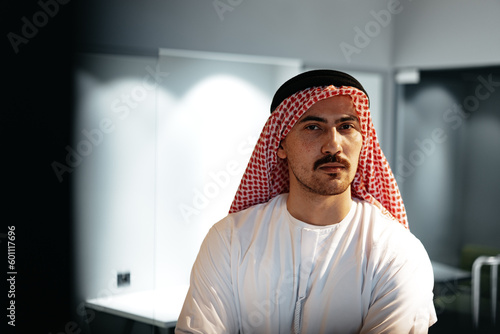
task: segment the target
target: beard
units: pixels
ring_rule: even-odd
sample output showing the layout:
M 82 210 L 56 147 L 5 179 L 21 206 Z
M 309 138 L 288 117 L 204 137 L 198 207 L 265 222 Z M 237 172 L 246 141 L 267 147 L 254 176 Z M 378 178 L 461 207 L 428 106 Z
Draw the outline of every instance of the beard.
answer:
M 328 155 L 316 161 L 313 166 L 313 172 L 317 171 L 323 164 L 336 162 L 342 164 L 345 168 L 340 172 L 323 174 L 311 173 L 302 168 L 298 168 L 295 171 L 292 166 L 290 169 L 298 183 L 302 188 L 314 194 L 324 196 L 332 196 L 341 194 L 348 190 L 355 176 L 350 177 L 351 164 L 345 159 L 337 155 Z

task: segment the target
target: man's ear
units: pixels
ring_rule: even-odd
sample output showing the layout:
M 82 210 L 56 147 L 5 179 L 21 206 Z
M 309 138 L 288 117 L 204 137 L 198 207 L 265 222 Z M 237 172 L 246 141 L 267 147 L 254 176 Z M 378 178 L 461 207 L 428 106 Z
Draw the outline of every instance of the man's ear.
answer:
M 286 156 L 286 151 L 284 147 L 284 141 L 285 140 L 281 141 L 279 147 L 277 151 L 277 156 L 282 159 L 286 159 L 287 155 Z

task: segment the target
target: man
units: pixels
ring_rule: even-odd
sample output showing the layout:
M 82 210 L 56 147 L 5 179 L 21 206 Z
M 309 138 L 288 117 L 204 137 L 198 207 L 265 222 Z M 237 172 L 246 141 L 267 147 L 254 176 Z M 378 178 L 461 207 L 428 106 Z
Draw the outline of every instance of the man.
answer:
M 204 241 L 192 270 L 190 287 L 176 329 L 177 333 L 414 333 L 425 333 L 436 320 L 432 294 L 433 276 L 431 264 L 423 245 L 408 231 L 405 211 L 395 179 L 379 146 L 369 112 L 369 100 L 364 88 L 357 80 L 342 72 L 327 70 L 304 72 L 284 83 L 275 94 L 271 108 L 271 114 L 261 134 L 230 210 L 230 214 L 212 227 Z

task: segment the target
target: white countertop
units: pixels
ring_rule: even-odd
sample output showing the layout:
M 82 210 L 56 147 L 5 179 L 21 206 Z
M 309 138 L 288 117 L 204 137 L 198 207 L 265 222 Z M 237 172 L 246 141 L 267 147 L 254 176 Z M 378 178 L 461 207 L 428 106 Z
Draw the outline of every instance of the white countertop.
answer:
M 177 286 L 163 290 L 151 290 L 129 293 L 106 297 L 87 300 L 85 303 L 86 307 L 99 311 L 119 316 L 141 322 L 164 328 L 175 326 L 183 304 L 189 285 Z
M 469 278 L 471 277 L 471 272 L 467 271 L 444 264 L 439 262 L 431 261 L 433 269 L 434 275 L 434 281 L 437 282 L 456 281 L 454 280 Z

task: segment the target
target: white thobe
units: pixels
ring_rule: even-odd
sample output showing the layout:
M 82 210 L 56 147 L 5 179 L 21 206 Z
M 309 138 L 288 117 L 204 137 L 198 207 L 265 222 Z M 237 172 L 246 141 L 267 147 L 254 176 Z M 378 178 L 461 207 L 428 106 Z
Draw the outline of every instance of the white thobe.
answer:
M 189 290 L 177 324 L 176 333 L 337 333 L 341 334 L 356 333 L 427 333 L 429 327 L 437 320 L 433 303 L 433 275 L 430 260 L 421 242 L 399 223 L 383 215 L 379 209 L 365 201 L 354 199 L 350 211 L 340 223 L 326 226 L 309 225 L 289 215 L 286 204 L 287 194 L 283 194 L 265 203 L 228 216 L 213 226 L 205 238 L 192 270 Z

